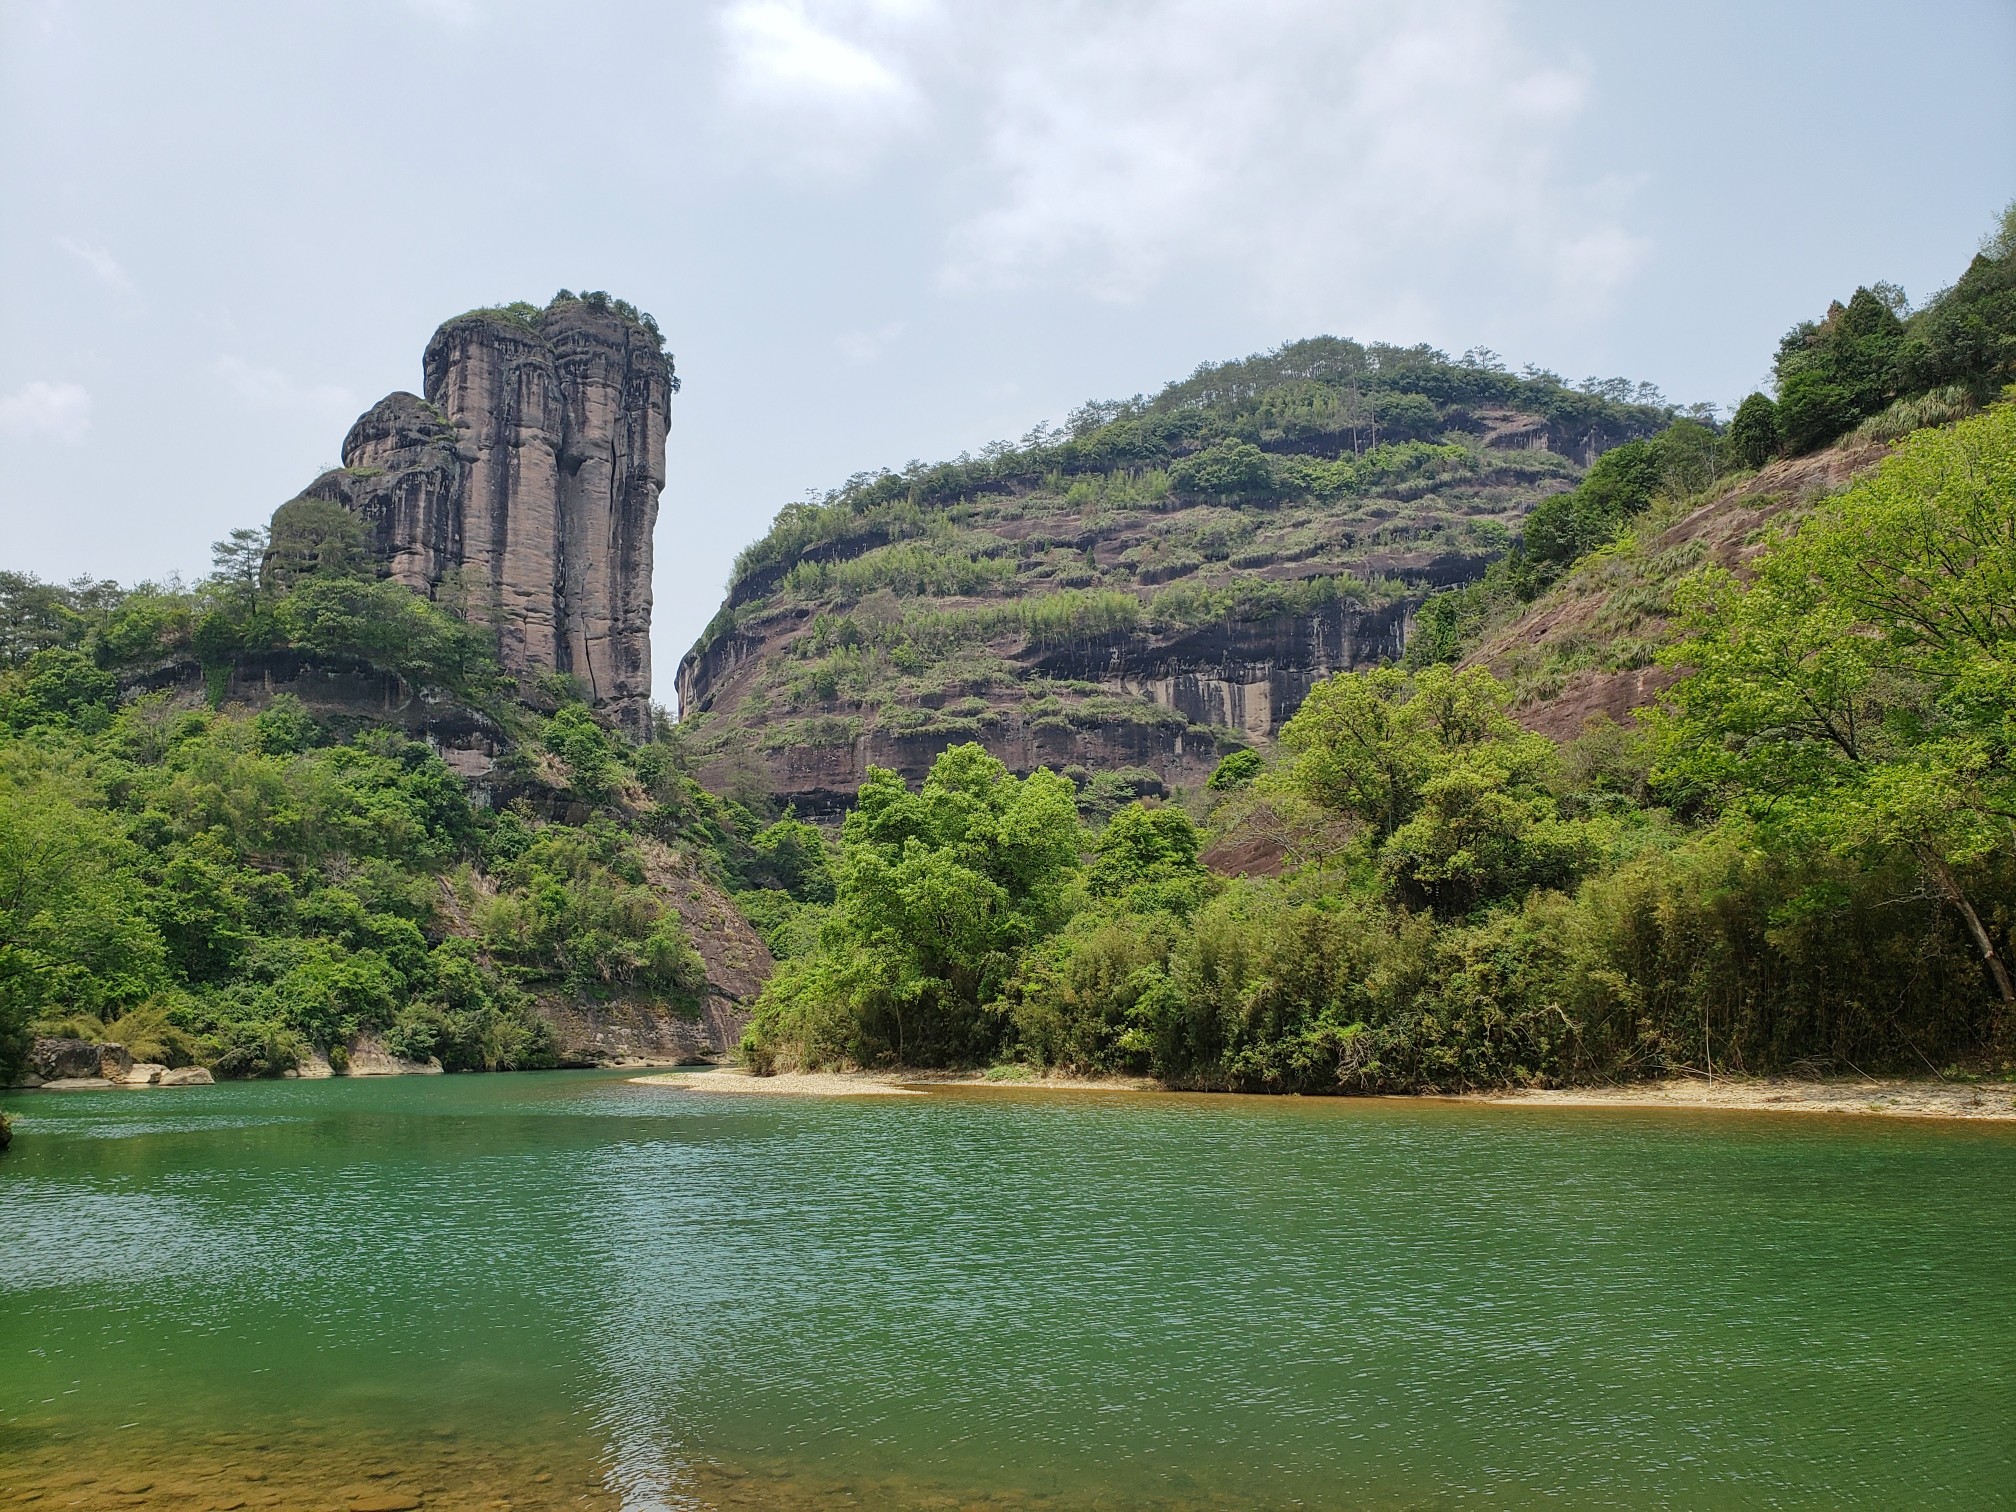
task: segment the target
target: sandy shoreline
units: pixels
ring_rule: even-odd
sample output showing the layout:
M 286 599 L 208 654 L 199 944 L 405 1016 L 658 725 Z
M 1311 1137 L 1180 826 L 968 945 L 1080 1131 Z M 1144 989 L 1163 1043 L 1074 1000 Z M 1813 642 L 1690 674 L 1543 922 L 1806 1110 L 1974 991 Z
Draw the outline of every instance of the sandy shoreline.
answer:
M 1470 1093 L 1456 1100 L 1504 1106 L 1646 1108 L 2016 1121 L 2016 1084 L 1857 1077 L 1815 1081 L 1784 1078 L 1717 1078 L 1712 1085 L 1702 1079 L 1680 1078 L 1607 1086 Z
M 921 1096 L 935 1086 L 1011 1091 L 1076 1091 L 1131 1092 L 1157 1090 L 1155 1084 L 1144 1079 L 1110 1078 L 1097 1079 L 1065 1078 L 989 1079 L 984 1073 L 919 1071 L 785 1072 L 760 1077 L 740 1068 L 725 1067 L 710 1070 L 631 1077 L 635 1083 L 713 1094 L 826 1097 L 867 1096 Z
M 1450 1094 L 1445 1100 L 1511 1107 L 1548 1108 L 1578 1107 L 1825 1114 L 1837 1116 L 1879 1116 L 2016 1122 L 2016 1083 L 1852 1077 L 1817 1081 L 1780 1078 L 1693 1079 L 1679 1078 L 1605 1086 Z M 911 1071 L 793 1072 L 758 1077 L 737 1067 L 636 1076 L 633 1082 L 699 1093 L 797 1097 L 920 1096 L 935 1086 L 1014 1092 L 1151 1092 L 1162 1090 L 1154 1082 L 1137 1078 L 1070 1079 L 1066 1078 L 989 1079 L 984 1073 Z

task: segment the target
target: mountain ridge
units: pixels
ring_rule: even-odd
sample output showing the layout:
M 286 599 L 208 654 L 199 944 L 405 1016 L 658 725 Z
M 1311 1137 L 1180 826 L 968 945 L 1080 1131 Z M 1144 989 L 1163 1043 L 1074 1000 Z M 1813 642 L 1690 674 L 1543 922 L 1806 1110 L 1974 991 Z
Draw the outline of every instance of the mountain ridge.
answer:
M 1233 363 L 1207 364 L 1148 399 L 1084 406 L 1069 426 L 945 464 L 858 477 L 817 505 L 792 505 L 739 559 L 720 612 L 681 662 L 678 683 L 684 735 L 712 783 L 753 785 L 810 813 L 844 809 L 871 765 L 919 777 L 948 742 L 974 738 L 1022 772 L 1045 764 L 1083 775 L 1124 770 L 1135 792 L 1197 787 L 1227 750 L 1269 739 L 1321 677 L 1400 656 L 1414 607 L 1433 591 L 1473 580 L 1506 547 L 1532 504 L 1575 483 L 1588 459 L 1669 422 L 1678 411 L 1645 386 L 1614 380 L 1572 388 L 1550 373 L 1510 374 L 1494 357 L 1313 338 Z

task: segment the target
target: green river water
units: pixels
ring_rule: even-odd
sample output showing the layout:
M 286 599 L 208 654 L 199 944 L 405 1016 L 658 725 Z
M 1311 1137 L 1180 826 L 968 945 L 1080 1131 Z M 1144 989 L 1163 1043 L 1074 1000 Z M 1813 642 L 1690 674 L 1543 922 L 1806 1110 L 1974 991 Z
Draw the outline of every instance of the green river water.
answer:
M 393 1508 L 812 1506 L 1103 1508 L 1976 1508 L 2016 1506 L 2016 1130 L 1871 1119 L 1495 1108 L 1439 1103 L 938 1089 L 925 1096 L 825 1100 L 693 1095 L 601 1073 L 558 1073 L 7 1096 L 18 1138 L 0 1164 L 0 1505 Z

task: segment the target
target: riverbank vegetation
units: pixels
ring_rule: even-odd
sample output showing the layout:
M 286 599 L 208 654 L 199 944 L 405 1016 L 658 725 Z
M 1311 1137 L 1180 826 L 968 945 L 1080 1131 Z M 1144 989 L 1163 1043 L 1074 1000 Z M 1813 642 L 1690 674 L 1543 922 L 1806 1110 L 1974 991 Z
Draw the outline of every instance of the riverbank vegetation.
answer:
M 775 608 L 794 628 L 729 728 L 701 718 L 635 746 L 605 728 L 565 679 L 507 680 L 479 597 L 452 584 L 433 602 L 383 578 L 347 510 L 307 497 L 217 547 L 215 572 L 197 585 L 52 584 L 0 573 L 0 1075 L 38 1032 L 119 1040 L 138 1058 L 272 1075 L 371 1035 L 393 1052 L 465 1069 L 551 1065 L 557 1049 L 541 997 L 633 998 L 695 1014 L 708 977 L 677 903 L 695 876 L 729 895 L 778 960 L 743 1046 L 753 1067 L 1013 1065 L 1153 1077 L 1172 1085 L 1311 1092 L 1542 1085 L 1662 1073 L 2005 1066 L 2016 1045 L 2016 398 L 2016 221 L 2007 221 L 1956 286 L 1915 312 L 1877 285 L 1785 338 L 1772 397 L 1751 395 L 1724 428 L 1632 386 L 1509 374 L 1493 355 L 1301 342 L 956 463 L 858 478 L 824 502 L 787 511 L 741 562 L 718 637 Z M 1401 663 L 1320 682 L 1269 749 L 1093 679 L 1120 640 L 1376 609 L 1400 624 L 1441 553 L 1493 562 L 1477 583 L 1427 597 Z M 855 743 L 871 727 L 948 746 L 919 786 L 875 770 L 835 835 L 777 809 L 756 781 L 724 798 L 690 776 L 739 731 L 741 753 Z M 1177 737 L 1223 758 L 1198 791 L 1170 796 L 1155 773 L 1121 764 L 1017 776 L 981 746 L 1012 722 L 1033 733 Z M 1664 691 L 1656 708 L 1552 739 L 1521 720 L 1593 656 Z M 1493 673 L 1479 647 L 1577 590 L 1602 601 L 1577 644 Z M 1857 480 L 1829 498 L 1769 494 L 1719 559 L 1677 524 L 1796 470 Z M 460 772 L 393 709 L 427 704 L 465 723 Z M 283 692 L 304 669 L 369 693 L 312 707 Z M 1589 467 L 1518 442 L 1529 435 L 1599 453 Z
M 320 1051 L 339 1063 L 358 1036 L 375 1036 L 391 1053 L 463 1070 L 554 1064 L 554 1037 L 536 995 L 634 996 L 696 1014 L 705 982 L 703 966 L 664 889 L 648 877 L 648 846 L 689 837 L 691 852 L 729 884 L 771 875 L 755 817 L 698 789 L 664 745 L 632 746 L 603 728 L 562 686 L 542 691 L 547 711 L 507 700 L 487 630 L 369 572 L 346 516 L 288 507 L 267 535 L 243 530 L 217 548 L 217 573 L 196 586 L 47 585 L 19 575 L 0 576 L 0 1080 L 13 1071 L 34 1034 L 117 1040 L 141 1060 L 206 1065 L 223 1075 L 279 1074 Z M 495 717 L 500 758 L 486 790 L 473 789 L 429 744 L 353 705 L 315 712 L 289 693 L 242 703 L 231 695 L 233 672 L 279 651 L 318 670 L 456 698 L 468 719 Z
M 976 745 L 949 750 L 917 792 L 878 772 L 845 822 L 816 940 L 783 964 L 759 1006 L 746 1049 L 759 1067 L 1008 1062 L 1154 1076 L 1173 1085 L 1318 1092 L 1544 1084 L 1675 1071 L 1980 1064 L 2016 1051 L 2016 1003 L 2005 958 L 2016 906 L 2016 411 L 2007 402 L 1948 428 L 1919 431 L 1880 467 L 1765 549 L 1747 580 L 1703 569 L 1681 589 L 1684 636 L 1664 657 L 1683 676 L 1670 700 L 1636 729 L 1601 722 L 1563 747 L 1516 724 L 1508 690 L 1485 669 L 1432 665 L 1343 675 L 1319 686 L 1284 731 L 1278 759 L 1229 758 L 1206 808 L 1135 805 L 1081 834 L 1070 785 L 1047 771 L 1017 779 Z M 1291 863 L 1280 877 L 1223 878 L 1199 862 L 1207 830 L 1280 835 Z

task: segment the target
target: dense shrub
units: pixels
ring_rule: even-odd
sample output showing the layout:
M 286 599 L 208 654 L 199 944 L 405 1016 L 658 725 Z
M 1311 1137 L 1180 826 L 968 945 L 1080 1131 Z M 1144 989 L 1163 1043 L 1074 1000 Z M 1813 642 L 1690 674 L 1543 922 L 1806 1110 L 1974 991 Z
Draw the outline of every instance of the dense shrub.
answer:
M 2016 776 L 2007 716 L 2016 696 L 2016 600 L 2008 501 L 2016 492 L 2016 405 L 1922 435 L 1757 558 L 1748 581 L 1704 570 L 1681 597 L 1689 637 L 1671 656 L 1689 671 L 1647 745 L 1613 725 L 1563 750 L 1508 717 L 1508 691 L 1483 670 L 1381 668 L 1321 683 L 1282 733 L 1282 761 L 1227 760 L 1218 800 L 1236 817 L 1268 805 L 1319 835 L 1304 866 L 1276 879 L 1223 880 L 1198 865 L 1200 833 L 1182 808 L 1138 801 L 1076 838 L 1061 780 L 1040 772 L 1019 783 L 974 747 L 948 753 L 919 794 L 878 772 L 844 829 L 833 909 L 764 993 L 746 1046 L 753 1063 L 982 1063 L 1004 1057 L 1085 1071 L 1148 1073 L 1172 1085 L 1264 1091 L 1393 1091 L 1548 1083 L 1658 1073 L 1997 1063 L 2016 1049 L 2016 1006 L 2005 964 L 2016 899 Z

